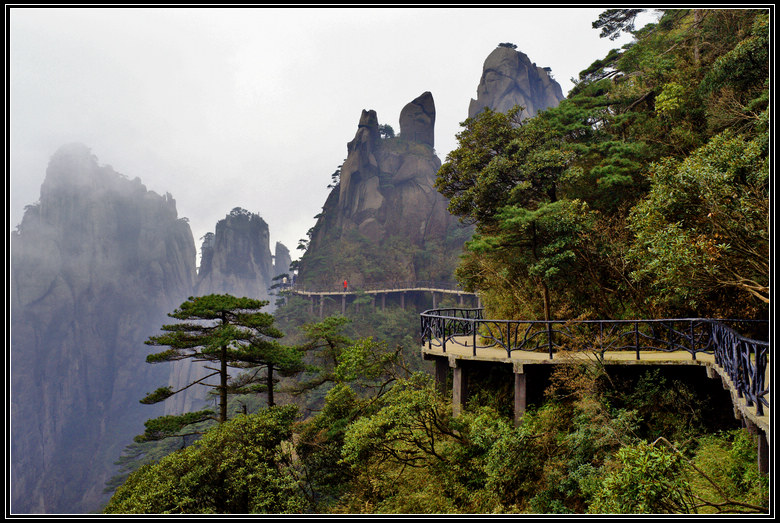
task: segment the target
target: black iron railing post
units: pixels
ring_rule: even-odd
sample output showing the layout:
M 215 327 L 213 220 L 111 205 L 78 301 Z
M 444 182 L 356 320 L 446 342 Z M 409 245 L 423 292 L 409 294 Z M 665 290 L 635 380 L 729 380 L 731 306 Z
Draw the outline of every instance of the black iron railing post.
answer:
M 546 323 L 548 343 L 548 347 L 549 359 L 553 359 L 553 347 L 552 330 L 552 326 L 550 321 L 548 320 Z
M 634 322 L 634 331 L 636 359 L 639 360 L 640 358 L 639 331 L 639 326 L 638 322 Z
M 476 356 L 477 348 L 477 337 L 478 325 L 478 320 L 474 320 L 472 323 L 473 347 L 473 356 L 477 357 Z
M 506 325 L 507 329 L 506 330 L 506 347 L 507 357 L 511 359 L 511 323 L 507 321 Z

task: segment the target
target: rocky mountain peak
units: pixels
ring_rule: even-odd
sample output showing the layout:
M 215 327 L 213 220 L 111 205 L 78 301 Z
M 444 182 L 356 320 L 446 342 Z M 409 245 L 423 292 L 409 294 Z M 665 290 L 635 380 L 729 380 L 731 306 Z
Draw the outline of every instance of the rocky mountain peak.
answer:
M 430 92 L 426 92 L 421 95 L 409 103 L 402 109 L 399 120 L 400 126 L 400 137 L 412 141 L 428 145 L 434 148 L 434 130 L 436 111 L 433 97 Z
M 300 275 L 311 283 L 339 282 L 346 278 L 355 283 L 368 281 L 377 276 L 404 281 L 433 278 L 419 262 L 415 267 L 413 251 L 430 247 L 434 242 L 443 241 L 457 224 L 457 220 L 446 211 L 446 199 L 432 187 L 441 162 L 433 150 L 435 106 L 431 92 L 425 92 L 404 106 L 400 114 L 400 134 L 394 137 L 380 137 L 376 112 L 368 109 L 362 112 L 355 137 L 347 145 L 348 156 L 341 167 L 339 183 L 332 191 L 314 228 L 309 246 L 300 263 Z M 391 254 L 396 257 L 392 265 L 380 270 L 378 264 L 372 261 L 386 253 L 385 245 L 396 242 Z M 436 278 L 449 277 L 449 269 L 442 269 Z M 399 252 L 398 245 L 403 245 L 406 255 Z M 359 243 L 362 250 L 352 255 Z M 391 260 L 387 253 L 383 259 Z
M 495 111 L 506 112 L 516 104 L 525 108 L 523 117 L 532 117 L 545 108 L 557 106 L 564 98 L 561 87 L 552 77 L 549 68 L 540 67 L 531 61 L 526 54 L 516 50 L 511 46 L 505 44 L 499 46 L 488 55 L 483 66 L 483 71 L 477 91 L 477 99 L 472 99 L 469 106 L 469 117 L 472 118 L 484 109 L 488 107 Z
M 201 253 L 201 263 L 196 286 L 196 294 L 203 295 L 214 293 L 221 294 L 226 293 L 236 296 L 244 296 L 256 299 L 269 300 L 268 289 L 274 276 L 273 258 L 270 249 L 270 237 L 268 224 L 258 214 L 236 207 L 216 224 L 215 233 L 204 236 Z

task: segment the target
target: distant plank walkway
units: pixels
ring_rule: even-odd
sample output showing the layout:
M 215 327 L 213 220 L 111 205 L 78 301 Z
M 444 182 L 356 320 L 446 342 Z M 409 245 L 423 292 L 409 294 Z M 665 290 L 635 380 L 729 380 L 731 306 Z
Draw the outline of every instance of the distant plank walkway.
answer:
M 337 284 L 329 287 L 308 287 L 300 285 L 293 285 L 282 287 L 282 291 L 288 294 L 310 298 L 312 314 L 314 308 L 315 300 L 319 299 L 319 316 L 323 318 L 325 298 L 341 297 L 341 311 L 343 315 L 346 311 L 347 298 L 356 298 L 362 295 L 367 295 L 381 299 L 381 309 L 385 309 L 387 295 L 395 294 L 399 296 L 401 309 L 405 309 L 405 298 L 407 293 L 430 293 L 434 309 L 437 305 L 437 295 L 453 295 L 458 297 L 459 303 L 462 307 L 464 297 L 471 297 L 476 303 L 477 307 L 481 306 L 479 298 L 476 294 L 465 291 L 453 283 L 428 281 L 416 281 L 412 282 L 384 282 L 355 285 L 348 284 L 346 290 L 342 286 Z
M 476 296 L 474 293 L 466 292 L 455 284 L 444 282 L 417 281 L 413 282 L 386 282 L 362 284 L 356 286 L 348 285 L 345 291 L 339 284 L 328 287 L 321 287 L 290 286 L 287 290 L 293 294 L 304 296 L 332 296 L 366 294 L 374 294 L 408 292 L 434 292 L 445 294 Z

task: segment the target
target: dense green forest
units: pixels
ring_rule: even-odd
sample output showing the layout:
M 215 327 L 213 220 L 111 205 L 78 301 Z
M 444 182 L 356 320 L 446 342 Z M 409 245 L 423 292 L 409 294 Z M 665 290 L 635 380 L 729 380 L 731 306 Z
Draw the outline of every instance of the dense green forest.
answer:
M 279 306 L 273 320 L 293 366 L 269 386 L 276 387 L 275 402 L 268 402 L 268 385 L 253 394 L 235 395 L 226 409 L 229 420 L 196 424 L 202 438 L 137 442 L 123 459 L 130 473 L 111 484 L 116 490 L 104 513 L 581 513 L 766 513 L 769 509 L 768 478 L 758 472 L 753 437 L 734 423 L 729 407 L 687 377 L 658 371 L 619 373 L 598 363 L 557 365 L 518 426 L 513 422 L 511 392 L 502 386 L 476 387 L 464 412 L 455 417 L 449 398 L 438 393 L 431 374 L 419 354 L 417 310 L 361 308 L 344 316 L 318 318 L 302 298 L 291 297 Z M 449 155 L 437 175 L 437 187 L 450 201 L 450 211 L 475 227 L 455 274 L 465 288 L 480 294 L 489 317 L 533 319 L 704 317 L 769 318 L 769 16 L 765 10 L 665 10 L 656 23 L 634 30 L 635 9 L 606 10 L 594 24 L 606 39 L 623 31 L 635 35 L 634 43 L 611 52 L 582 71 L 566 101 L 532 119 L 519 121 L 519 108 L 505 114 L 486 111 L 462 124 L 458 148 Z

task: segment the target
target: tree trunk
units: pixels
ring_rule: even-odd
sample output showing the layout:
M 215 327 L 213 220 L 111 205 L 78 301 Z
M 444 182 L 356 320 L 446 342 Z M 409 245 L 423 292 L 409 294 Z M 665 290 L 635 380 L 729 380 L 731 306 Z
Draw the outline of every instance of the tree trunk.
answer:
M 694 23 L 695 29 L 694 52 L 694 63 L 699 65 L 700 59 L 700 45 L 701 25 L 703 17 L 701 9 L 694 9 Z
M 274 398 L 274 394 L 273 371 L 273 367 L 270 363 L 267 368 L 267 380 L 268 398 L 267 402 L 269 407 L 274 406 L 275 403 Z
M 551 318 L 550 309 L 550 299 L 548 286 L 543 282 L 541 283 L 543 290 L 544 309 L 545 321 L 549 322 Z
M 546 321 L 550 322 L 550 299 L 548 287 L 540 276 L 538 280 L 542 288 L 544 311 L 544 317 Z M 536 261 L 538 261 L 539 257 L 537 253 L 537 236 L 535 223 L 532 223 L 532 253 Z
M 219 390 L 220 400 L 220 409 L 219 422 L 224 423 L 227 419 L 227 376 L 228 378 L 227 369 L 227 349 L 224 345 L 221 349 L 220 374 L 220 386 Z

